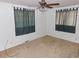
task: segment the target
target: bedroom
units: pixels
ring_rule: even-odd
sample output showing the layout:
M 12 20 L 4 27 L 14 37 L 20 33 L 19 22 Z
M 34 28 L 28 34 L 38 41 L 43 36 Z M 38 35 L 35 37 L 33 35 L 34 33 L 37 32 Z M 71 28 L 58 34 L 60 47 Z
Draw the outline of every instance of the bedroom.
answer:
M 1 54 L 0 52 L 0 57 L 19 57 L 17 58 L 22 57 L 53 57 L 51 58 L 58 57 L 60 58 L 65 57 L 79 57 L 79 44 L 78 46 L 79 42 L 79 20 L 77 19 L 79 19 L 78 15 L 79 17 L 79 13 L 78 10 L 79 12 L 78 6 L 79 8 L 79 0 L 73 1 L 75 0 L 68 0 L 70 1 L 62 0 L 64 1 L 60 0 L 46 0 L 47 3 L 59 3 L 59 5 L 57 6 L 53 6 L 53 8 L 46 8 L 42 10 L 41 8 L 38 8 L 40 5 L 38 0 L 27 0 L 29 1 L 23 0 L 15 0 L 17 1 L 12 0 L 8 1 L 10 0 L 1 0 L 0 3 L 0 34 L 1 32 L 0 37 L 0 48 Z M 57 11 L 60 10 L 65 10 L 63 9 L 69 10 L 70 10 L 70 9 L 74 11 L 75 10 L 77 11 L 77 15 L 75 21 L 75 33 L 74 33 L 59 31 L 56 30 L 56 9 Z M 34 24 L 33 22 L 34 28 L 32 32 L 28 34 L 23 32 L 17 35 L 16 32 L 17 32 L 16 29 L 19 25 L 16 26 L 15 22 L 16 23 L 18 24 L 19 23 L 15 21 L 16 19 L 15 15 L 14 6 L 16 10 L 20 10 L 21 9 L 24 13 L 24 9 L 26 9 L 30 12 L 32 10 L 33 10 L 35 14 L 33 14 L 35 15 L 30 17 L 34 17 Z M 20 51 L 24 51 L 23 48 L 26 49 L 26 53 L 23 55 Z M 19 52 L 16 51 L 18 48 L 19 45 L 20 50 Z M 23 22 L 26 22 L 22 20 L 22 22 L 23 26 L 24 26 Z M 16 55 L 19 54 L 17 53 L 22 54 L 22 56 L 20 55 Z M 62 49 L 65 49 L 67 50 L 64 50 L 63 51 L 62 53 L 62 50 Z M 18 17 L 22 15 L 18 14 L 19 15 Z M 23 30 L 24 32 L 24 27 L 23 28 L 22 32 Z M 55 49 L 57 48 L 57 52 L 56 51 Z M 54 47 L 52 46 L 54 43 Z M 48 51 L 47 53 L 44 52 Z M 27 47 L 30 46 L 29 48 Z M 43 54 L 40 53 L 42 53 L 43 51 Z M 9 56 L 6 55 L 8 54 Z M 20 26 L 22 26 L 21 24 Z M 71 30 L 73 30 L 72 28 Z M 56 38 L 56 42 L 55 40 Z M 58 52 L 60 53 L 56 53 Z M 71 25 L 71 22 L 70 23 Z M 9 50 L 10 49 L 12 50 Z M 48 50 L 45 50 L 46 49 Z M 54 51 L 51 51 L 52 50 Z M 67 51 L 67 54 L 66 52 Z

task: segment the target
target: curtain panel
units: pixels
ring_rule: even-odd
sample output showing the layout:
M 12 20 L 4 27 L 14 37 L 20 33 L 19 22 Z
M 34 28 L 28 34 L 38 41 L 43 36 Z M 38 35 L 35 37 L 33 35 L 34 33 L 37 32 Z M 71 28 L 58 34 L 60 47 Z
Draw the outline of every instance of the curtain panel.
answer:
M 56 29 L 57 31 L 61 31 L 66 32 L 75 33 L 76 24 L 77 16 L 78 8 L 69 8 L 71 9 L 66 9 L 56 10 Z
M 35 32 L 35 11 L 34 10 L 30 10 L 23 8 L 24 9 L 19 8 L 15 8 L 14 6 L 14 12 L 15 24 L 16 36 L 21 35 L 22 35 L 30 33 Z

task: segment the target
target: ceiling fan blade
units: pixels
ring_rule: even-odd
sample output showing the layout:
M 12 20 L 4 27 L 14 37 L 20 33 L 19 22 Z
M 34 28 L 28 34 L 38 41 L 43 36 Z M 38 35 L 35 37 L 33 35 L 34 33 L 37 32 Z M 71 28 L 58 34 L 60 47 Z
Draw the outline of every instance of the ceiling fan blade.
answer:
M 50 4 L 46 4 L 50 6 L 55 5 L 61 5 L 58 3 L 54 3 Z
M 45 4 L 40 2 L 39 2 L 40 5 L 43 9 Z
M 53 7 L 46 5 L 44 6 L 47 8 L 53 8 Z
M 54 7 L 47 7 L 45 8 L 50 8 L 50 9 Z
M 45 2 L 45 0 L 41 0 L 41 2 Z
M 39 2 L 40 5 L 43 5 L 41 4 L 43 3 Z
M 45 7 L 48 8 L 52 8 L 54 7 L 47 5 L 49 4 L 45 4 Z

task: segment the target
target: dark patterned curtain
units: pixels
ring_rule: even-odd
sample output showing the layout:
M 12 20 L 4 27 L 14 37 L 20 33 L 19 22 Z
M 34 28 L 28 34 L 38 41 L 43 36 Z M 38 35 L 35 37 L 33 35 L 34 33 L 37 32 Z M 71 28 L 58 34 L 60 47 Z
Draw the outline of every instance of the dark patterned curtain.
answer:
M 56 10 L 56 30 L 61 31 L 73 33 L 75 33 L 75 30 L 77 17 L 78 8 L 69 8 L 71 9 L 66 9 Z
M 17 37 L 19 35 L 27 34 L 30 33 L 35 32 L 35 11 L 34 10 L 30 10 L 23 8 L 24 9 L 19 8 L 15 8 L 14 6 L 14 10 L 15 22 L 16 33 Z

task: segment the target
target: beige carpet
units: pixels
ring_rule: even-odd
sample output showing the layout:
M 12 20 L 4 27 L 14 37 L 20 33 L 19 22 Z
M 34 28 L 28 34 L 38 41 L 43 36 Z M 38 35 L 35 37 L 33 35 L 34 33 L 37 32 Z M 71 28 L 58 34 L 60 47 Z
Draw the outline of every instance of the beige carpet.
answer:
M 7 49 L 9 57 L 12 58 L 29 58 L 27 57 L 34 58 L 72 58 L 70 57 L 74 58 L 72 57 L 77 58 L 79 57 L 79 45 L 78 44 L 67 41 L 60 39 L 55 38 L 47 36 L 45 36 L 45 37 L 34 40 L 28 43 L 25 43 L 16 47 L 12 48 L 8 50 Z M 7 54 L 5 52 L 1 52 L 3 53 L 0 53 L 0 57 L 7 57 Z M 14 54 L 12 57 L 11 54 L 14 53 Z M 13 51 L 15 52 L 12 52 Z

